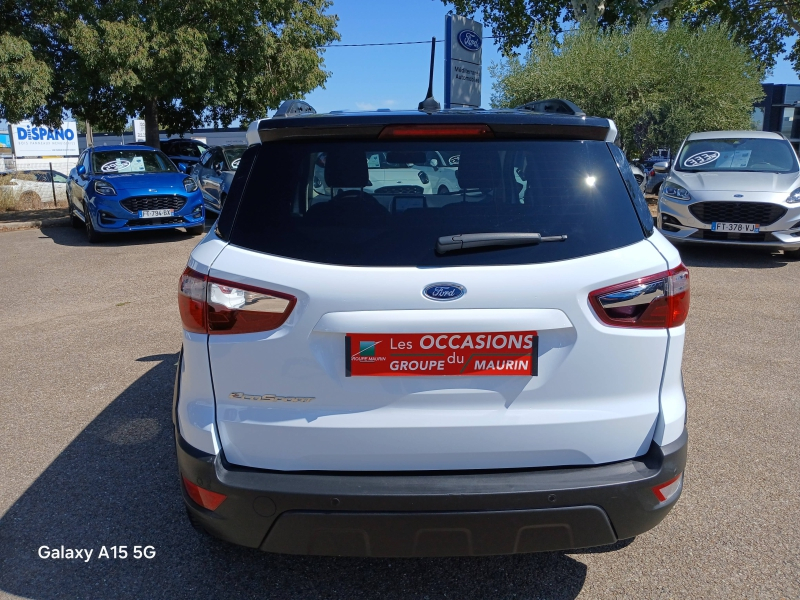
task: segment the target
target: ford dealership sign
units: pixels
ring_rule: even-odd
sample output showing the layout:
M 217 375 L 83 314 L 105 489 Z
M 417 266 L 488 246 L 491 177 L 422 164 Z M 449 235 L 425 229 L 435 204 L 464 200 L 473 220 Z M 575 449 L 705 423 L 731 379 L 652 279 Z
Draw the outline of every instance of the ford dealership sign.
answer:
M 77 129 L 75 122 L 64 122 L 60 128 L 52 128 L 41 125 L 34 125 L 28 121 L 9 125 L 14 154 L 18 157 L 75 156 L 79 154 Z

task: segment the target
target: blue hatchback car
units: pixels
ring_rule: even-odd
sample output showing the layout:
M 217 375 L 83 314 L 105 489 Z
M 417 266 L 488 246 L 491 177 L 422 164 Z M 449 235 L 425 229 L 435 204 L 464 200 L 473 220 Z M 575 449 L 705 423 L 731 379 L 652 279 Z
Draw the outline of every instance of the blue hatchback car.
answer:
M 149 147 L 128 145 L 88 148 L 80 156 L 76 167 L 70 171 L 67 192 L 69 213 L 74 227 L 85 228 L 89 241 L 95 243 L 106 233 L 183 227 L 191 235 L 203 234 L 205 217 L 202 195 L 195 181 L 180 169 L 162 152 Z

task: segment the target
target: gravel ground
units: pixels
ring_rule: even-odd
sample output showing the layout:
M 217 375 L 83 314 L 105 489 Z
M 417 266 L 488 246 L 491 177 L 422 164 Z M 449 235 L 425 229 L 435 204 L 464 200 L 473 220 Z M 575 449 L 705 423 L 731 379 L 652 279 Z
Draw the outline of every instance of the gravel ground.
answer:
M 194 533 L 185 520 L 176 472 L 170 416 L 174 368 L 180 346 L 180 323 L 175 299 L 178 276 L 196 239 L 179 232 L 126 236 L 93 247 L 85 243 L 83 233 L 66 227 L 0 234 L 0 328 L 0 374 L 0 597 L 53 598 L 239 598 L 602 598 L 800 598 L 800 508 L 795 495 L 800 491 L 797 444 L 800 420 L 797 342 L 800 337 L 800 264 L 768 253 L 723 249 L 684 249 L 683 255 L 692 272 L 692 305 L 683 370 L 689 402 L 690 449 L 684 496 L 662 525 L 630 542 L 595 551 L 484 558 L 379 560 L 291 557 L 234 547 Z M 39 546 L 94 549 L 92 561 L 40 559 L 36 553 Z M 128 559 L 96 559 L 103 546 L 127 545 Z M 131 558 L 134 544 L 156 548 L 152 560 Z

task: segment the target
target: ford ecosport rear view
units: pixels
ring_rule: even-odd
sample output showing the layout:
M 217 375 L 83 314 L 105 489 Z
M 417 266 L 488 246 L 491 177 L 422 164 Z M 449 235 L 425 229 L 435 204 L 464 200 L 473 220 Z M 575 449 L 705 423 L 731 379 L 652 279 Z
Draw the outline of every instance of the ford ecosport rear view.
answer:
M 654 528 L 671 509 L 681 494 L 687 442 L 681 362 L 689 300 L 689 275 L 674 247 L 658 232 L 623 153 L 613 144 L 617 128 L 606 119 L 522 110 L 458 110 L 312 115 L 263 120 L 255 125 L 215 229 L 195 248 L 180 281 L 179 301 L 184 333 L 175 391 L 176 442 L 183 494 L 192 524 L 224 540 L 270 552 L 363 556 L 489 555 L 581 548 L 610 544 Z M 435 177 L 449 186 L 422 183 Z

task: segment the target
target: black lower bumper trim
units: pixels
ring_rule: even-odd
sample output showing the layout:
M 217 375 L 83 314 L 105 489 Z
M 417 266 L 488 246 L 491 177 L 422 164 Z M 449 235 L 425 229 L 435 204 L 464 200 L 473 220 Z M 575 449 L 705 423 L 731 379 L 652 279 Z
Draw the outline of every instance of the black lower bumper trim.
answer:
M 454 556 L 508 554 L 561 550 L 596 546 L 614 543 L 617 539 L 605 512 L 596 506 L 547 509 L 462 512 L 375 512 L 351 513 L 291 511 L 281 514 L 260 549 L 267 551 L 296 554 L 387 557 Z
M 390 473 L 290 473 L 244 468 L 229 464 L 222 453 L 215 456 L 201 452 L 184 441 L 176 429 L 177 455 L 181 474 L 202 487 L 228 496 L 214 513 L 195 504 L 184 491 L 184 499 L 193 516 L 213 535 L 231 542 L 268 551 L 281 553 L 371 556 L 415 556 L 499 554 L 580 548 L 608 544 L 638 535 L 657 525 L 671 509 L 680 494 L 661 504 L 651 489 L 685 471 L 687 433 L 663 448 L 653 443 L 646 454 L 631 460 L 598 466 L 476 472 Z

